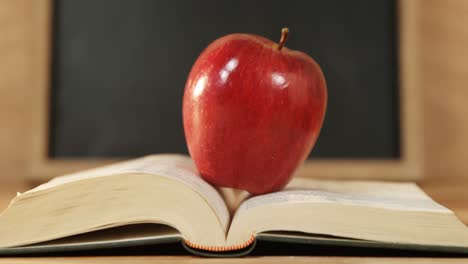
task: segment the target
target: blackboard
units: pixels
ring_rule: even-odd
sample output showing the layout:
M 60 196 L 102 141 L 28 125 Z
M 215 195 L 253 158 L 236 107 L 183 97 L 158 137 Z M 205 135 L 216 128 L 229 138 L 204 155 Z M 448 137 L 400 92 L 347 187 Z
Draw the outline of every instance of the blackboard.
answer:
M 321 158 L 398 159 L 400 155 L 400 139 L 398 89 L 398 61 L 397 2 L 388 0 L 361 0 L 347 1 L 337 0 L 293 1 L 279 0 L 257 1 L 242 0 L 232 1 L 206 0 L 189 1 L 177 0 L 80 0 L 61 0 L 54 3 L 52 39 L 52 54 L 49 156 L 54 157 L 127 157 L 166 152 L 187 153 L 182 125 L 181 106 L 184 85 L 190 68 L 201 51 L 212 41 L 226 34 L 238 32 L 257 34 L 278 41 L 281 27 L 288 26 L 292 32 L 286 46 L 306 52 L 321 65 L 327 79 L 329 99 L 327 113 L 323 129 L 311 156 Z

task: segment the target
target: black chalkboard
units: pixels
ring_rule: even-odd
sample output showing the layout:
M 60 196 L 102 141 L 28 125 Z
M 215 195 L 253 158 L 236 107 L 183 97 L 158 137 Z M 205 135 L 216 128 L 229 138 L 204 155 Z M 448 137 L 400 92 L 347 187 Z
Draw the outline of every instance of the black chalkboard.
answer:
M 286 46 L 308 53 L 321 65 L 327 79 L 329 98 L 327 114 L 322 132 L 312 156 L 327 158 L 370 158 L 399 159 L 399 123 L 397 43 L 397 12 L 396 1 L 384 0 L 326 0 L 304 1 L 268 0 L 260 1 L 242 0 L 230 1 L 208 0 L 187 1 L 181 0 L 62 0 L 54 2 L 50 144 L 50 157 L 126 157 L 165 152 L 186 153 L 181 114 L 181 105 L 184 86 L 189 70 L 201 51 L 213 40 L 227 34 L 237 32 L 255 33 L 277 41 L 282 26 L 288 26 L 292 32 Z

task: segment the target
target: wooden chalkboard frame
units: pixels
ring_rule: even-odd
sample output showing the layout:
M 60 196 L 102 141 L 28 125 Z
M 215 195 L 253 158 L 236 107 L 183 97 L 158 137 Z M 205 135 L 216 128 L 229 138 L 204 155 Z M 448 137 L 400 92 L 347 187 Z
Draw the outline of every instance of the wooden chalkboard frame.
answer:
M 421 106 L 420 102 L 418 42 L 419 38 L 419 16 L 420 6 L 419 1 L 409 1 L 399 0 L 398 5 L 399 72 L 400 132 L 401 155 L 399 159 L 351 160 L 347 159 L 307 161 L 297 172 L 296 176 L 309 177 L 343 179 L 413 180 L 421 179 L 422 175 L 422 155 Z M 31 11 L 32 23 L 28 25 L 35 41 L 32 45 L 31 56 L 31 78 L 29 79 L 30 93 L 25 99 L 29 101 L 32 120 L 31 129 L 28 133 L 32 143 L 31 147 L 30 168 L 29 178 L 40 181 L 46 180 L 56 176 L 117 161 L 109 159 L 92 160 L 88 159 L 74 159 L 52 158 L 48 157 L 49 139 L 50 86 L 52 16 L 52 0 L 44 0 L 42 1 L 34 1 L 34 7 Z

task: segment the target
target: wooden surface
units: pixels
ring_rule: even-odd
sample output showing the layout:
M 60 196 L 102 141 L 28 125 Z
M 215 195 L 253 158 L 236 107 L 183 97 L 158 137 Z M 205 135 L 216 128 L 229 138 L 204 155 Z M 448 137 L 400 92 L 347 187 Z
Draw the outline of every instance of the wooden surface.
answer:
M 87 263 L 152 263 L 156 262 L 161 263 L 200 263 L 204 262 L 215 263 L 307 263 L 337 263 L 341 264 L 348 263 L 468 263 L 468 258 L 462 259 L 458 258 L 446 259 L 414 258 L 398 258 L 394 257 L 390 258 L 380 257 L 288 257 L 250 257 L 234 259 L 207 259 L 196 257 L 148 256 L 131 256 L 127 257 L 67 257 L 55 258 L 51 257 L 37 258 L 0 258 L 0 263 Z M 424 182 L 420 184 L 427 193 L 438 202 L 453 210 L 464 223 L 468 225 L 468 185 L 468 181 L 461 181 L 449 183 L 434 181 L 429 182 Z M 22 192 L 32 187 L 27 185 L 16 182 L 0 182 L 0 210 L 2 211 L 8 204 L 11 198 L 15 196 L 17 191 Z

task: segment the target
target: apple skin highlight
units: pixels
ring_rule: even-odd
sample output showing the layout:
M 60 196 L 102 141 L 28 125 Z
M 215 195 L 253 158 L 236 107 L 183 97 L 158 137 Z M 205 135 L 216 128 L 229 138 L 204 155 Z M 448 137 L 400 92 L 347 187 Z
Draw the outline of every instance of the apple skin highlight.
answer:
M 245 190 L 253 194 L 261 194 L 276 191 L 282 188 L 288 183 L 296 168 L 304 162 L 317 140 L 324 119 L 327 102 L 326 82 L 320 66 L 307 54 L 284 47 L 289 31 L 283 30 L 281 40 L 279 44 L 260 36 L 248 34 L 231 34 L 215 40 L 200 55 L 193 66 L 186 83 L 183 101 L 183 123 L 189 152 L 203 178 L 214 185 Z

